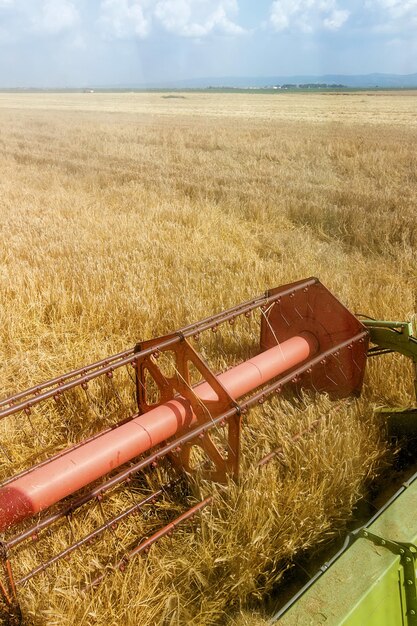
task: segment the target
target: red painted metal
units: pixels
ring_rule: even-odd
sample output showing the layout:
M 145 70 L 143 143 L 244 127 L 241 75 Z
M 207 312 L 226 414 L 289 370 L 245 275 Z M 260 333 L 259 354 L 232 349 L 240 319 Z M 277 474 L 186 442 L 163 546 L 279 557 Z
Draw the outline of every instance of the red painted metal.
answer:
M 100 376 L 109 374 L 118 368 L 128 365 L 136 365 L 139 359 L 136 349 L 133 348 L 55 378 L 8 397 L 0 401 L 0 420 L 22 411 L 26 411 L 41 403 L 49 398 L 59 397 L 67 391 L 86 384 Z M 267 308 L 278 299 L 282 300 L 296 292 L 308 289 L 317 283 L 318 279 L 313 277 L 279 288 L 209 317 L 201 321 L 184 327 L 164 340 L 163 344 L 158 340 L 152 340 L 151 345 L 158 343 L 158 350 L 181 342 L 184 338 L 195 337 L 207 330 L 215 328 L 227 321 L 231 322 L 243 314 L 249 314 L 260 307 Z M 140 358 L 153 352 L 150 346 Z
M 298 334 L 302 331 L 309 331 L 317 338 L 319 346 L 318 351 L 323 352 L 364 330 L 364 325 L 325 287 L 318 280 L 307 286 L 302 281 L 274 289 L 268 292 L 269 296 L 274 298 L 274 302 L 266 310 L 261 323 L 261 349 L 265 350 Z M 365 346 L 358 344 L 352 347 L 352 353 L 340 353 L 338 364 L 334 363 L 331 368 L 324 362 L 315 367 L 313 372 L 304 374 L 298 381 L 298 387 L 309 388 L 320 392 L 325 391 L 334 397 L 343 397 L 360 394 L 365 369 L 368 341 Z M 287 297 L 288 290 L 292 285 L 294 291 Z
M 56 555 L 52 558 L 46 561 L 28 573 L 20 579 L 15 581 L 15 585 L 21 585 L 32 578 L 37 574 L 45 570 L 59 560 L 70 555 L 74 551 L 86 544 L 92 542 L 106 531 L 111 530 L 121 521 L 128 516 L 141 510 L 145 505 L 150 503 L 154 504 L 164 493 L 164 489 L 159 489 L 142 500 L 106 522 L 84 537 Z
M 182 430 L 195 424 L 197 419 L 190 403 L 186 398 L 178 397 L 157 407 L 117 428 L 85 444 L 69 450 L 66 454 L 43 466 L 39 467 L 5 486 L 0 492 L 0 532 L 22 520 L 43 510 L 137 456 L 149 450 Z M 219 375 L 218 379 L 232 398 L 236 399 L 304 361 L 316 353 L 317 343 L 312 335 L 308 333 L 290 339 Z M 198 399 L 204 401 L 216 401 L 214 389 L 207 382 L 195 387 L 194 392 Z
M 355 345 L 363 346 L 367 337 L 367 331 L 363 331 L 353 337 L 314 357 L 269 385 L 240 403 L 217 416 L 208 422 L 198 425 L 139 461 L 102 483 L 96 486 L 90 491 L 70 501 L 62 509 L 30 527 L 14 538 L 3 542 L 3 546 L 8 550 L 18 545 L 26 539 L 35 537 L 43 530 L 64 517 L 71 516 L 76 510 L 92 500 L 103 496 L 106 492 L 131 479 L 138 473 L 170 454 L 176 454 L 186 446 L 205 437 L 211 429 L 217 428 L 241 412 L 242 414 L 255 405 L 260 404 L 273 393 L 280 393 L 285 385 L 295 381 L 307 371 L 319 365 L 324 357 L 329 363 L 333 361 L 337 362 L 339 357 L 335 357 L 335 354 L 345 351 L 350 353 Z M 271 457 L 275 456 L 273 451 Z
M 205 438 L 211 429 L 217 429 L 255 405 L 262 402 L 273 393 L 281 393 L 282 388 L 290 383 L 295 383 L 302 375 L 312 371 L 324 361 L 332 368 L 338 365 L 341 354 L 351 355 L 358 350 L 363 350 L 367 343 L 369 333 L 363 328 L 359 333 L 335 345 L 298 366 L 246 399 L 207 422 L 200 424 L 161 447 L 136 463 L 123 470 L 103 483 L 96 486 L 90 491 L 72 500 L 59 511 L 42 520 L 13 538 L 1 543 L 2 551 L 2 561 L 9 587 L 3 594 L 5 601 L 12 606 L 16 605 L 17 599 L 17 591 L 16 587 L 49 566 L 52 562 L 56 562 L 55 558 L 43 563 L 43 567 L 37 568 L 17 581 L 14 577 L 9 556 L 11 550 L 25 540 L 37 540 L 41 532 L 57 521 L 72 515 L 76 509 L 96 498 L 101 499 L 106 492 L 136 476 L 140 472 L 168 455 L 176 454 L 186 446 Z M 103 573 L 91 584 L 96 584 L 105 577 Z M 85 543 L 83 539 L 72 545 L 79 547 Z M 269 461 L 280 450 L 276 450 L 265 462 Z M 109 520 L 105 527 L 117 519 L 117 517 Z M 16 610 L 20 610 L 17 603 Z
M 121 571 L 124 571 L 129 561 L 136 556 L 143 553 L 147 553 L 153 544 L 163 537 L 171 535 L 177 528 L 179 526 L 190 519 L 196 514 L 212 503 L 213 499 L 212 496 L 209 496 L 186 511 L 174 520 L 156 532 L 150 537 L 142 541 L 115 564 L 114 563 L 113 568 L 117 568 Z M 107 569 L 90 583 L 85 590 L 87 590 L 98 585 L 106 576 L 108 569 Z
M 6 480 L 0 487 L 0 532 L 6 531 L 0 546 L 7 587 L 0 580 L 0 592 L 8 604 L 16 602 L 17 587 L 59 560 L 106 532 L 114 524 L 137 511 L 152 498 L 148 497 L 112 518 L 107 518 L 102 525 L 29 572 L 14 576 L 9 555 L 24 541 L 34 541 L 54 524 L 69 520 L 76 510 L 94 500 L 100 502 L 105 493 L 128 482 L 167 457 L 182 470 L 192 473 L 191 452 L 196 445 L 204 451 L 205 461 L 199 469 L 206 477 L 223 482 L 228 475 L 237 479 L 239 467 L 241 415 L 274 393 L 280 393 L 285 385 L 307 388 L 343 397 L 361 392 L 369 334 L 362 324 L 314 277 L 276 289 L 161 338 L 142 342 L 135 347 L 31 388 L 0 402 L 0 420 L 18 414 L 28 420 L 39 404 L 41 415 L 48 415 L 48 402 L 59 401 L 69 391 L 80 388 L 82 396 L 90 382 L 99 377 L 109 377 L 117 395 L 113 371 L 126 366 L 135 382 L 138 408 L 128 406 L 129 417 L 57 454 Z M 233 323 L 238 316 L 249 316 L 257 310 L 261 312 L 261 354 L 219 375 L 215 375 L 188 341 L 208 330 L 215 330 L 226 322 Z M 122 568 L 133 555 L 143 553 L 157 540 L 210 502 L 209 498 L 181 514 L 177 520 L 158 530 L 148 539 L 142 538 L 137 546 L 113 565 Z M 29 525 L 25 523 L 14 537 L 8 531 L 11 527 L 44 510 L 70 495 L 74 495 Z M 166 374 L 161 366 L 162 356 L 173 360 L 175 374 Z M 260 467 L 279 454 L 277 448 L 259 462 Z M 200 373 L 200 383 L 196 385 L 192 382 L 191 367 Z M 295 439 L 305 435 L 318 426 L 318 420 L 305 431 L 298 434 Z M 152 496 L 159 496 L 164 488 L 161 484 Z M 88 489 L 78 490 L 94 482 Z M 123 465 L 117 474 L 112 471 Z

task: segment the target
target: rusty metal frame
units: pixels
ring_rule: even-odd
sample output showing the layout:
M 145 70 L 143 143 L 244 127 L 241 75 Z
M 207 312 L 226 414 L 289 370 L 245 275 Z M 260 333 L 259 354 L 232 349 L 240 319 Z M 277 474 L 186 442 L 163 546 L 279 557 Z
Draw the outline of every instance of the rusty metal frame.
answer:
M 9 555 L 11 549 L 26 539 L 34 538 L 43 530 L 59 519 L 68 515 L 77 508 L 97 497 L 101 497 L 105 492 L 127 480 L 131 480 L 138 472 L 160 461 L 171 453 L 178 454 L 184 446 L 199 438 L 206 436 L 211 429 L 223 426 L 229 419 L 234 417 L 239 413 L 244 414 L 252 407 L 263 402 L 273 393 L 280 394 L 284 386 L 290 383 L 296 383 L 300 375 L 311 372 L 312 368 L 322 364 L 323 360 L 329 360 L 333 359 L 337 361 L 340 351 L 346 350 L 351 351 L 357 346 L 365 343 L 367 336 L 367 331 L 362 331 L 353 337 L 316 356 L 308 362 L 263 388 L 249 398 L 241 402 L 239 407 L 233 406 L 208 422 L 199 424 L 191 430 L 167 443 L 152 454 L 120 472 L 114 477 L 99 485 L 82 497 L 75 500 L 60 511 L 35 525 L 14 538 L 2 543 L 2 561 L 6 571 L 9 588 L 9 596 L 15 600 L 17 599 L 17 587 L 39 572 L 47 568 L 42 566 L 30 575 L 16 581 L 11 570 Z M 73 546 L 69 546 L 65 554 L 73 550 Z M 58 560 L 54 557 L 49 565 Z M 82 545 L 86 542 L 82 540 L 78 544 Z
M 212 503 L 213 497 L 209 496 L 183 513 L 171 522 L 157 531 L 149 537 L 139 542 L 139 544 L 126 553 L 119 561 L 111 565 L 112 570 L 118 569 L 123 572 L 128 564 L 135 556 L 148 553 L 152 545 L 165 536 L 171 536 L 178 526 L 187 521 L 203 509 Z M 108 575 L 109 571 L 108 569 L 94 579 L 85 587 L 84 592 L 98 585 Z
M 34 540 L 54 523 L 69 516 L 78 508 L 95 499 L 100 501 L 106 492 L 131 480 L 146 468 L 153 467 L 166 457 L 176 466 L 191 472 L 190 451 L 195 444 L 203 449 L 216 468 L 208 475 L 215 480 L 225 481 L 228 475 L 237 478 L 239 465 L 241 416 L 256 404 L 261 404 L 274 393 L 280 394 L 284 386 L 290 384 L 297 387 L 301 381 L 315 390 L 314 369 L 319 368 L 321 381 L 325 380 L 328 389 L 337 392 L 337 382 L 328 374 L 331 368 L 340 369 L 344 353 L 349 354 L 349 361 L 359 380 L 363 372 L 363 356 L 366 352 L 368 333 L 361 325 L 353 335 L 320 352 L 316 356 L 265 386 L 238 404 L 231 397 L 207 364 L 189 343 L 188 338 L 196 338 L 203 332 L 209 330 L 216 331 L 219 325 L 228 322 L 232 323 L 240 315 L 249 316 L 256 309 L 262 309 L 262 325 L 276 304 L 280 307 L 283 300 L 293 298 L 301 291 L 306 292 L 320 284 L 315 277 L 270 292 L 194 324 L 185 327 L 176 333 L 138 344 L 134 348 L 51 380 L 0 402 L 0 419 L 21 412 L 29 413 L 32 407 L 49 398 L 58 399 L 65 391 L 78 387 L 85 388 L 91 380 L 104 375 L 111 377 L 115 369 L 128 365 L 134 366 L 139 411 L 113 426 L 89 438 L 94 439 L 150 409 L 146 395 L 145 372 L 149 374 L 158 387 L 162 402 L 180 395 L 190 403 L 198 421 L 196 425 L 162 444 L 150 454 L 129 464 L 120 471 L 82 494 L 71 498 L 59 509 L 13 537 L 1 542 L 1 558 L 6 577 L 7 587 L 0 581 L 0 592 L 11 607 L 18 602 L 18 587 L 62 558 L 103 533 L 114 524 L 163 494 L 163 486 L 142 501 L 106 522 L 87 536 L 70 545 L 64 550 L 15 581 L 9 557 L 14 548 L 26 540 Z M 114 566 L 123 569 L 126 563 L 137 554 L 145 553 L 153 543 L 200 510 L 211 503 L 211 498 L 207 498 L 149 537 L 144 539 Z M 190 363 L 198 370 L 204 382 L 208 383 L 218 397 L 215 402 L 202 402 L 193 391 L 189 368 Z M 175 356 L 175 376 L 165 377 L 158 366 L 158 356 L 169 351 Z M 228 428 L 226 458 L 212 440 L 210 430 Z M 62 455 L 64 451 L 37 465 L 43 465 Z M 92 584 L 99 582 L 105 575 L 99 575 Z M 3 482 L 3 486 L 14 480 L 15 476 Z M 275 457 L 278 451 L 272 451 L 268 459 Z M 262 336 L 264 341 L 266 331 L 263 325 Z M 23 470 L 18 476 L 24 475 L 28 470 Z M 261 465 L 268 461 L 262 458 Z
M 134 347 L 124 352 L 119 353 L 97 362 L 55 378 L 8 397 L 0 401 L 0 419 L 16 413 L 31 408 L 45 399 L 58 397 L 67 390 L 86 384 L 98 377 L 112 372 L 117 368 L 131 364 L 135 367 L 139 360 L 152 353 L 154 348 L 150 347 L 140 353 Z M 195 337 L 206 330 L 217 329 L 219 325 L 234 319 L 240 315 L 248 313 L 262 306 L 266 307 L 281 298 L 288 296 L 300 290 L 310 287 L 319 282 L 317 278 L 308 278 L 295 286 L 291 285 L 286 289 L 280 290 L 279 294 L 268 295 L 269 291 L 253 299 L 183 328 L 166 338 L 163 344 L 158 345 L 159 349 L 175 345 L 184 338 Z
M 204 477 L 219 482 L 225 482 L 229 474 L 237 481 L 239 470 L 240 448 L 241 414 L 239 406 L 230 395 L 219 379 L 211 370 L 206 362 L 196 351 L 187 340 L 184 339 L 175 345 L 161 349 L 157 347 L 161 340 L 155 340 L 141 343 L 136 349 L 140 352 L 152 347 L 155 351 L 143 359 L 136 369 L 137 375 L 137 393 L 139 412 L 143 413 L 153 409 L 155 405 L 148 404 L 147 396 L 146 373 L 150 375 L 160 392 L 158 404 L 167 402 L 178 395 L 188 400 L 191 406 L 199 424 L 204 424 L 232 407 L 236 407 L 236 414 L 227 421 L 228 432 L 226 458 L 220 451 L 208 433 L 184 445 L 176 455 L 171 455 L 172 461 L 180 468 L 191 474 L 193 470 L 191 463 L 191 453 L 193 446 L 198 446 L 203 450 L 213 465 L 215 469 L 204 472 Z M 194 393 L 190 373 L 190 363 L 194 366 L 201 376 L 203 381 L 210 385 L 218 400 L 204 401 Z M 165 376 L 158 365 L 161 355 L 169 353 L 175 358 L 174 373 L 172 377 Z M 164 337 L 161 343 L 165 343 Z

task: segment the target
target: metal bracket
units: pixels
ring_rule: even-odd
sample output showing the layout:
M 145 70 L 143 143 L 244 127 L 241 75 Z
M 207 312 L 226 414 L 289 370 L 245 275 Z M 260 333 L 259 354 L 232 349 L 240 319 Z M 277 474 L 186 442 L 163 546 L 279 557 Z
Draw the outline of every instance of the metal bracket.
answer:
M 358 537 L 362 537 L 370 541 L 376 545 L 383 547 L 396 555 L 400 556 L 400 563 L 403 569 L 404 575 L 404 588 L 406 607 L 405 607 L 408 626 L 417 626 L 417 579 L 415 570 L 417 555 L 417 546 L 411 543 L 393 541 L 382 537 L 373 533 L 366 528 L 362 528 L 358 533 Z
M 196 446 L 203 450 L 213 468 L 203 472 L 204 477 L 217 482 L 225 483 L 229 474 L 234 480 L 238 480 L 240 455 L 241 409 L 202 357 L 184 337 L 180 343 L 164 348 L 160 348 L 161 341 L 168 340 L 171 336 L 137 344 L 137 348 L 139 352 L 151 347 L 155 351 L 140 361 L 136 369 L 137 395 L 139 412 L 146 413 L 158 404 L 170 401 L 179 395 L 187 399 L 199 424 L 205 424 L 231 408 L 236 408 L 235 414 L 224 422 L 227 428 L 226 451 L 221 451 L 209 433 L 201 433 L 200 438 L 183 445 L 181 449 L 170 455 L 171 461 L 179 468 L 192 475 L 194 471 L 191 461 L 191 449 Z M 207 384 L 213 392 L 213 399 L 204 401 L 198 397 L 192 382 L 190 369 L 192 365 L 201 377 L 201 381 Z M 146 374 L 149 375 L 159 392 L 159 397 L 155 405 L 148 400 Z M 166 355 L 170 356 L 172 372 L 164 372 L 158 360 Z
M 370 349 L 367 356 L 375 356 L 391 352 L 398 352 L 410 358 L 413 362 L 415 373 L 415 381 L 414 381 L 416 397 L 417 399 L 417 339 L 414 320 L 409 322 L 400 322 L 363 319 L 362 323 L 366 326 L 370 333 L 370 338 L 375 347 Z

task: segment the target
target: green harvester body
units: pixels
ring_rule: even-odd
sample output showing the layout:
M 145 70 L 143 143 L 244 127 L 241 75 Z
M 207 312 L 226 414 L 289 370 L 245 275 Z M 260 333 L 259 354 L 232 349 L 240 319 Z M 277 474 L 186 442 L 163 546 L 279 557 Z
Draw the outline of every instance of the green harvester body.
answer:
M 324 624 L 328 626 L 417 626 L 417 472 L 411 478 L 403 483 L 399 489 L 368 523 L 348 535 L 343 546 L 291 600 L 274 615 L 270 622 L 286 626 L 316 626 Z M 409 357 L 412 361 L 416 376 L 414 383 L 417 397 L 417 341 L 414 323 L 368 320 L 362 320 L 369 331 L 372 347 L 367 355 L 373 356 L 396 352 Z M 389 435 L 401 439 L 405 437 L 410 441 L 417 439 L 417 408 L 383 408 L 378 411 L 386 421 Z

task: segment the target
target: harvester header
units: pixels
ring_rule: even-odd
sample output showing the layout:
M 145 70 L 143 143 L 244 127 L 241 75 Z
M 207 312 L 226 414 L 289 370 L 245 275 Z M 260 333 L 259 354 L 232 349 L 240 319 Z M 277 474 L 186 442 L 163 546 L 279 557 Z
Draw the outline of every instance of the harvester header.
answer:
M 131 349 L 58 377 L 8 398 L 0 403 L 0 420 L 24 419 L 32 429 L 34 421 L 48 417 L 51 406 L 73 401 L 82 409 L 81 396 L 89 397 L 90 386 L 98 381 L 110 385 L 112 395 L 124 405 L 123 397 L 135 398 L 136 407 L 124 407 L 111 423 L 51 456 L 46 455 L 36 465 L 24 467 L 8 476 L 0 486 L 0 531 L 3 535 L 2 546 L 3 578 L 0 583 L 4 598 L 11 605 L 17 602 L 19 588 L 31 578 L 109 530 L 112 526 L 162 496 L 180 476 L 198 475 L 217 482 L 238 479 L 242 418 L 252 406 L 263 403 L 271 394 L 280 394 L 285 387 L 328 393 L 332 398 L 360 394 L 370 336 L 367 328 L 336 299 L 315 277 L 270 290 L 258 297 L 160 338 L 141 342 Z M 71 543 L 63 550 L 30 571 L 15 573 L 12 557 L 16 549 L 28 540 L 34 540 L 93 501 L 102 500 L 107 493 L 127 484 L 151 468 L 164 462 L 174 478 L 142 500 L 105 522 L 93 532 Z M 244 347 L 250 355 L 247 360 L 219 373 L 209 366 L 210 355 L 204 357 L 199 350 L 200 338 L 209 331 L 217 333 L 247 319 L 259 321 L 257 337 L 252 335 L 252 345 Z M 211 498 L 196 503 L 150 537 L 141 537 L 132 549 L 113 563 L 115 568 L 151 546 L 154 542 L 210 504 Z M 128 369 L 129 376 L 119 385 L 118 373 Z M 100 573 L 91 577 L 90 584 L 96 584 L 105 574 Z M 14 464 L 11 451 L 6 451 L 13 471 Z

